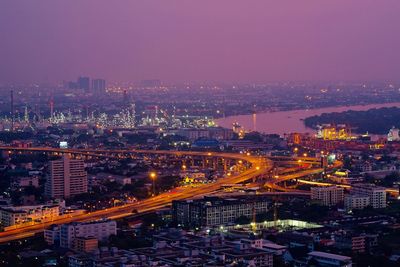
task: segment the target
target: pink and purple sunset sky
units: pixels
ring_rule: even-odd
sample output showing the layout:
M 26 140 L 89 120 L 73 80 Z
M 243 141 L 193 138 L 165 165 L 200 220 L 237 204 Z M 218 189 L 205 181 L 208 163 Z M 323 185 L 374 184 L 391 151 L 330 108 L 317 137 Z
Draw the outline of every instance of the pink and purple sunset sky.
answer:
M 286 80 L 331 81 L 346 80 L 400 80 L 400 0 L 281 0 L 277 1 L 261 0 L 76 0 L 1 0 L 0 5 L 0 82 L 51 82 L 73 79 L 80 75 L 127 81 L 155 78 L 170 82 L 197 81 L 255 82 Z

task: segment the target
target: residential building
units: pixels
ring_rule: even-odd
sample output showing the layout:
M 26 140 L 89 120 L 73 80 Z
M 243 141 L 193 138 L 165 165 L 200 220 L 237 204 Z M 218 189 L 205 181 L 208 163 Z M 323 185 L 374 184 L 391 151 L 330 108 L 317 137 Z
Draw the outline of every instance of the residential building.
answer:
M 80 223 L 76 222 L 68 224 L 60 225 L 60 247 L 69 248 L 73 248 L 74 244 L 76 238 L 81 237 L 87 238 L 91 237 L 95 238 L 100 241 L 105 241 L 112 235 L 116 235 L 117 227 L 116 221 L 110 220 L 98 220 L 100 221 L 84 222 Z
M 50 161 L 49 176 L 46 182 L 45 187 L 45 194 L 50 197 L 55 198 L 67 198 L 71 196 L 87 192 L 87 173 L 84 166 L 84 161 L 79 159 L 71 159 L 67 156 L 65 156 L 59 160 Z
M 370 205 L 370 198 L 369 196 L 357 195 L 346 195 L 344 199 L 344 205 L 345 209 L 347 212 L 351 211 L 355 209 L 362 209 Z
M 44 230 L 44 238 L 45 242 L 49 245 L 59 245 L 60 237 L 60 227 L 57 225 L 53 225 L 49 228 Z
M 110 267 L 119 266 L 123 267 L 146 266 L 159 266 L 161 265 L 151 264 L 153 265 L 148 264 L 148 259 L 145 255 L 139 254 L 130 250 L 125 250 L 114 247 L 109 248 L 105 247 L 101 247 L 101 248 L 97 250 L 90 254 L 86 253 L 82 254 L 82 253 L 68 256 L 68 267 L 91 267 L 95 266 Z M 168 266 L 167 264 L 162 266 Z
M 262 197 L 252 197 L 223 199 L 216 197 L 205 197 L 202 199 L 173 201 L 173 218 L 176 223 L 185 225 L 198 226 L 217 226 L 232 223 L 240 217 L 244 216 L 248 218 L 252 218 L 253 214 L 259 214 L 266 213 L 269 209 L 270 201 Z
M 39 177 L 37 176 L 27 176 L 25 177 L 20 177 L 13 179 L 11 186 L 14 190 L 15 189 L 26 187 L 30 187 L 31 186 L 36 188 L 39 187 Z
M 94 237 L 78 237 L 74 239 L 73 249 L 74 251 L 84 253 L 89 253 L 94 252 L 97 248 L 98 250 L 98 239 Z
M 329 267 L 330 266 L 335 267 L 333 266 L 344 267 L 352 267 L 352 262 L 351 257 L 328 253 L 317 251 L 313 251 L 309 253 L 308 254 L 308 255 L 311 261 L 312 260 L 316 261 L 319 265 L 320 266 L 325 266 Z
M 12 207 L 14 206 L 2 207 L 0 209 L 0 221 L 2 226 L 5 227 L 27 223 L 31 223 L 49 220 L 55 219 L 59 216 L 60 212 L 60 205 L 36 205 L 34 206 L 20 206 Z
M 374 208 L 385 208 L 387 204 L 386 203 L 386 193 L 385 188 L 377 186 L 373 184 L 362 183 L 358 183 L 353 185 L 352 186 L 350 192 L 352 194 L 364 196 L 368 196 L 370 200 L 370 205 Z
M 319 201 L 323 206 L 333 206 L 343 202 L 344 194 L 344 189 L 340 187 L 334 186 L 331 186 L 327 187 L 312 187 L 311 190 L 311 199 Z
M 343 235 L 337 234 L 339 235 L 335 235 L 334 240 L 335 238 L 335 246 L 341 249 L 347 249 L 352 251 L 352 253 L 364 253 L 366 250 L 366 245 L 367 239 L 365 235 L 344 234 Z

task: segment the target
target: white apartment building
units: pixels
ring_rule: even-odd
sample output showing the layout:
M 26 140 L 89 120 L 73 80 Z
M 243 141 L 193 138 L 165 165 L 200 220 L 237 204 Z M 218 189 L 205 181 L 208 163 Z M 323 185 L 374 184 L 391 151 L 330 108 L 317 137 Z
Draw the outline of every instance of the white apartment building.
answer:
M 346 195 L 344 199 L 344 203 L 345 209 L 346 211 L 350 211 L 354 209 L 362 209 L 370 205 L 370 200 L 369 196 L 357 195 Z
M 50 161 L 50 169 L 49 176 L 46 182 L 45 187 L 45 194 L 50 197 L 55 198 L 67 198 L 74 195 L 88 192 L 87 191 L 87 173 L 85 169 L 83 160 L 71 159 L 67 156 L 65 156 L 60 160 Z
M 60 247 L 68 248 L 72 248 L 74 244 L 74 240 L 78 237 L 88 238 L 89 237 L 93 237 L 100 241 L 105 241 L 112 235 L 117 235 L 117 225 L 116 221 L 108 220 L 100 220 L 98 221 L 87 222 L 79 223 L 73 223 L 61 225 L 59 230 L 60 232 L 59 238 L 60 240 Z
M 374 208 L 385 208 L 386 206 L 386 193 L 385 188 L 377 186 L 373 184 L 361 183 L 356 184 L 352 185 L 350 192 L 353 195 L 369 196 L 370 205 Z
M 333 206 L 338 204 L 339 203 L 343 202 L 344 196 L 344 189 L 340 187 L 334 186 L 330 186 L 328 187 L 312 187 L 311 190 L 311 199 L 313 200 L 317 200 L 324 206 Z
M 2 226 L 5 227 L 27 223 L 32 222 L 39 222 L 47 220 L 55 219 L 59 216 L 60 210 L 60 205 L 36 205 L 34 206 L 22 206 L 12 207 L 12 206 L 0 208 L 0 221 Z

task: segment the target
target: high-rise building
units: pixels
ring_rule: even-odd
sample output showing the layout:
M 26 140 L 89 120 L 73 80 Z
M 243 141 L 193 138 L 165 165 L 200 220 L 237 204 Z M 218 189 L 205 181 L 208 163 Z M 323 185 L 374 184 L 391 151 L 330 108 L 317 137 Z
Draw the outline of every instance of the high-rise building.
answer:
M 79 89 L 84 89 L 87 93 L 90 89 L 90 78 L 88 77 L 79 77 L 77 82 Z
M 359 184 L 353 184 L 351 188 L 350 193 L 353 195 L 368 196 L 369 198 L 369 205 L 370 205 L 374 208 L 385 208 L 386 206 L 386 193 L 385 188 L 377 186 L 373 184 L 361 183 L 357 183 Z
M 92 91 L 95 93 L 104 93 L 106 89 L 106 81 L 103 79 L 93 79 L 92 82 Z
M 45 185 L 45 192 L 47 196 L 54 198 L 67 198 L 74 195 L 88 192 L 87 191 L 87 173 L 84 168 L 84 164 L 83 160 L 71 159 L 67 156 L 64 156 L 62 159 L 53 161 L 50 162 L 49 175 Z
M 343 202 L 344 196 L 344 189 L 340 187 L 335 186 L 331 186 L 329 187 L 312 187 L 311 190 L 311 199 L 319 201 L 323 206 L 333 206 L 341 202 Z

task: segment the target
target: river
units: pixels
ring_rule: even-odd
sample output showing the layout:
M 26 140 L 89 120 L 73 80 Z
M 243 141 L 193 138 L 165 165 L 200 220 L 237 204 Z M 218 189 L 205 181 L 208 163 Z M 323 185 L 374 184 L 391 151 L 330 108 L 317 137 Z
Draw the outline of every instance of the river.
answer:
M 358 111 L 363 111 L 374 108 L 389 107 L 399 107 L 400 103 L 386 103 L 384 104 L 376 104 L 362 105 L 346 106 L 311 109 L 298 110 L 271 112 L 259 113 L 251 115 L 243 115 L 233 116 L 217 119 L 216 123 L 220 126 L 227 128 L 232 128 L 232 123 L 237 122 L 247 130 L 250 131 L 257 131 L 265 133 L 273 133 L 281 135 L 288 133 L 298 132 L 299 133 L 312 133 L 316 131 L 305 126 L 303 120 L 308 117 L 325 113 L 340 112 L 351 110 Z

